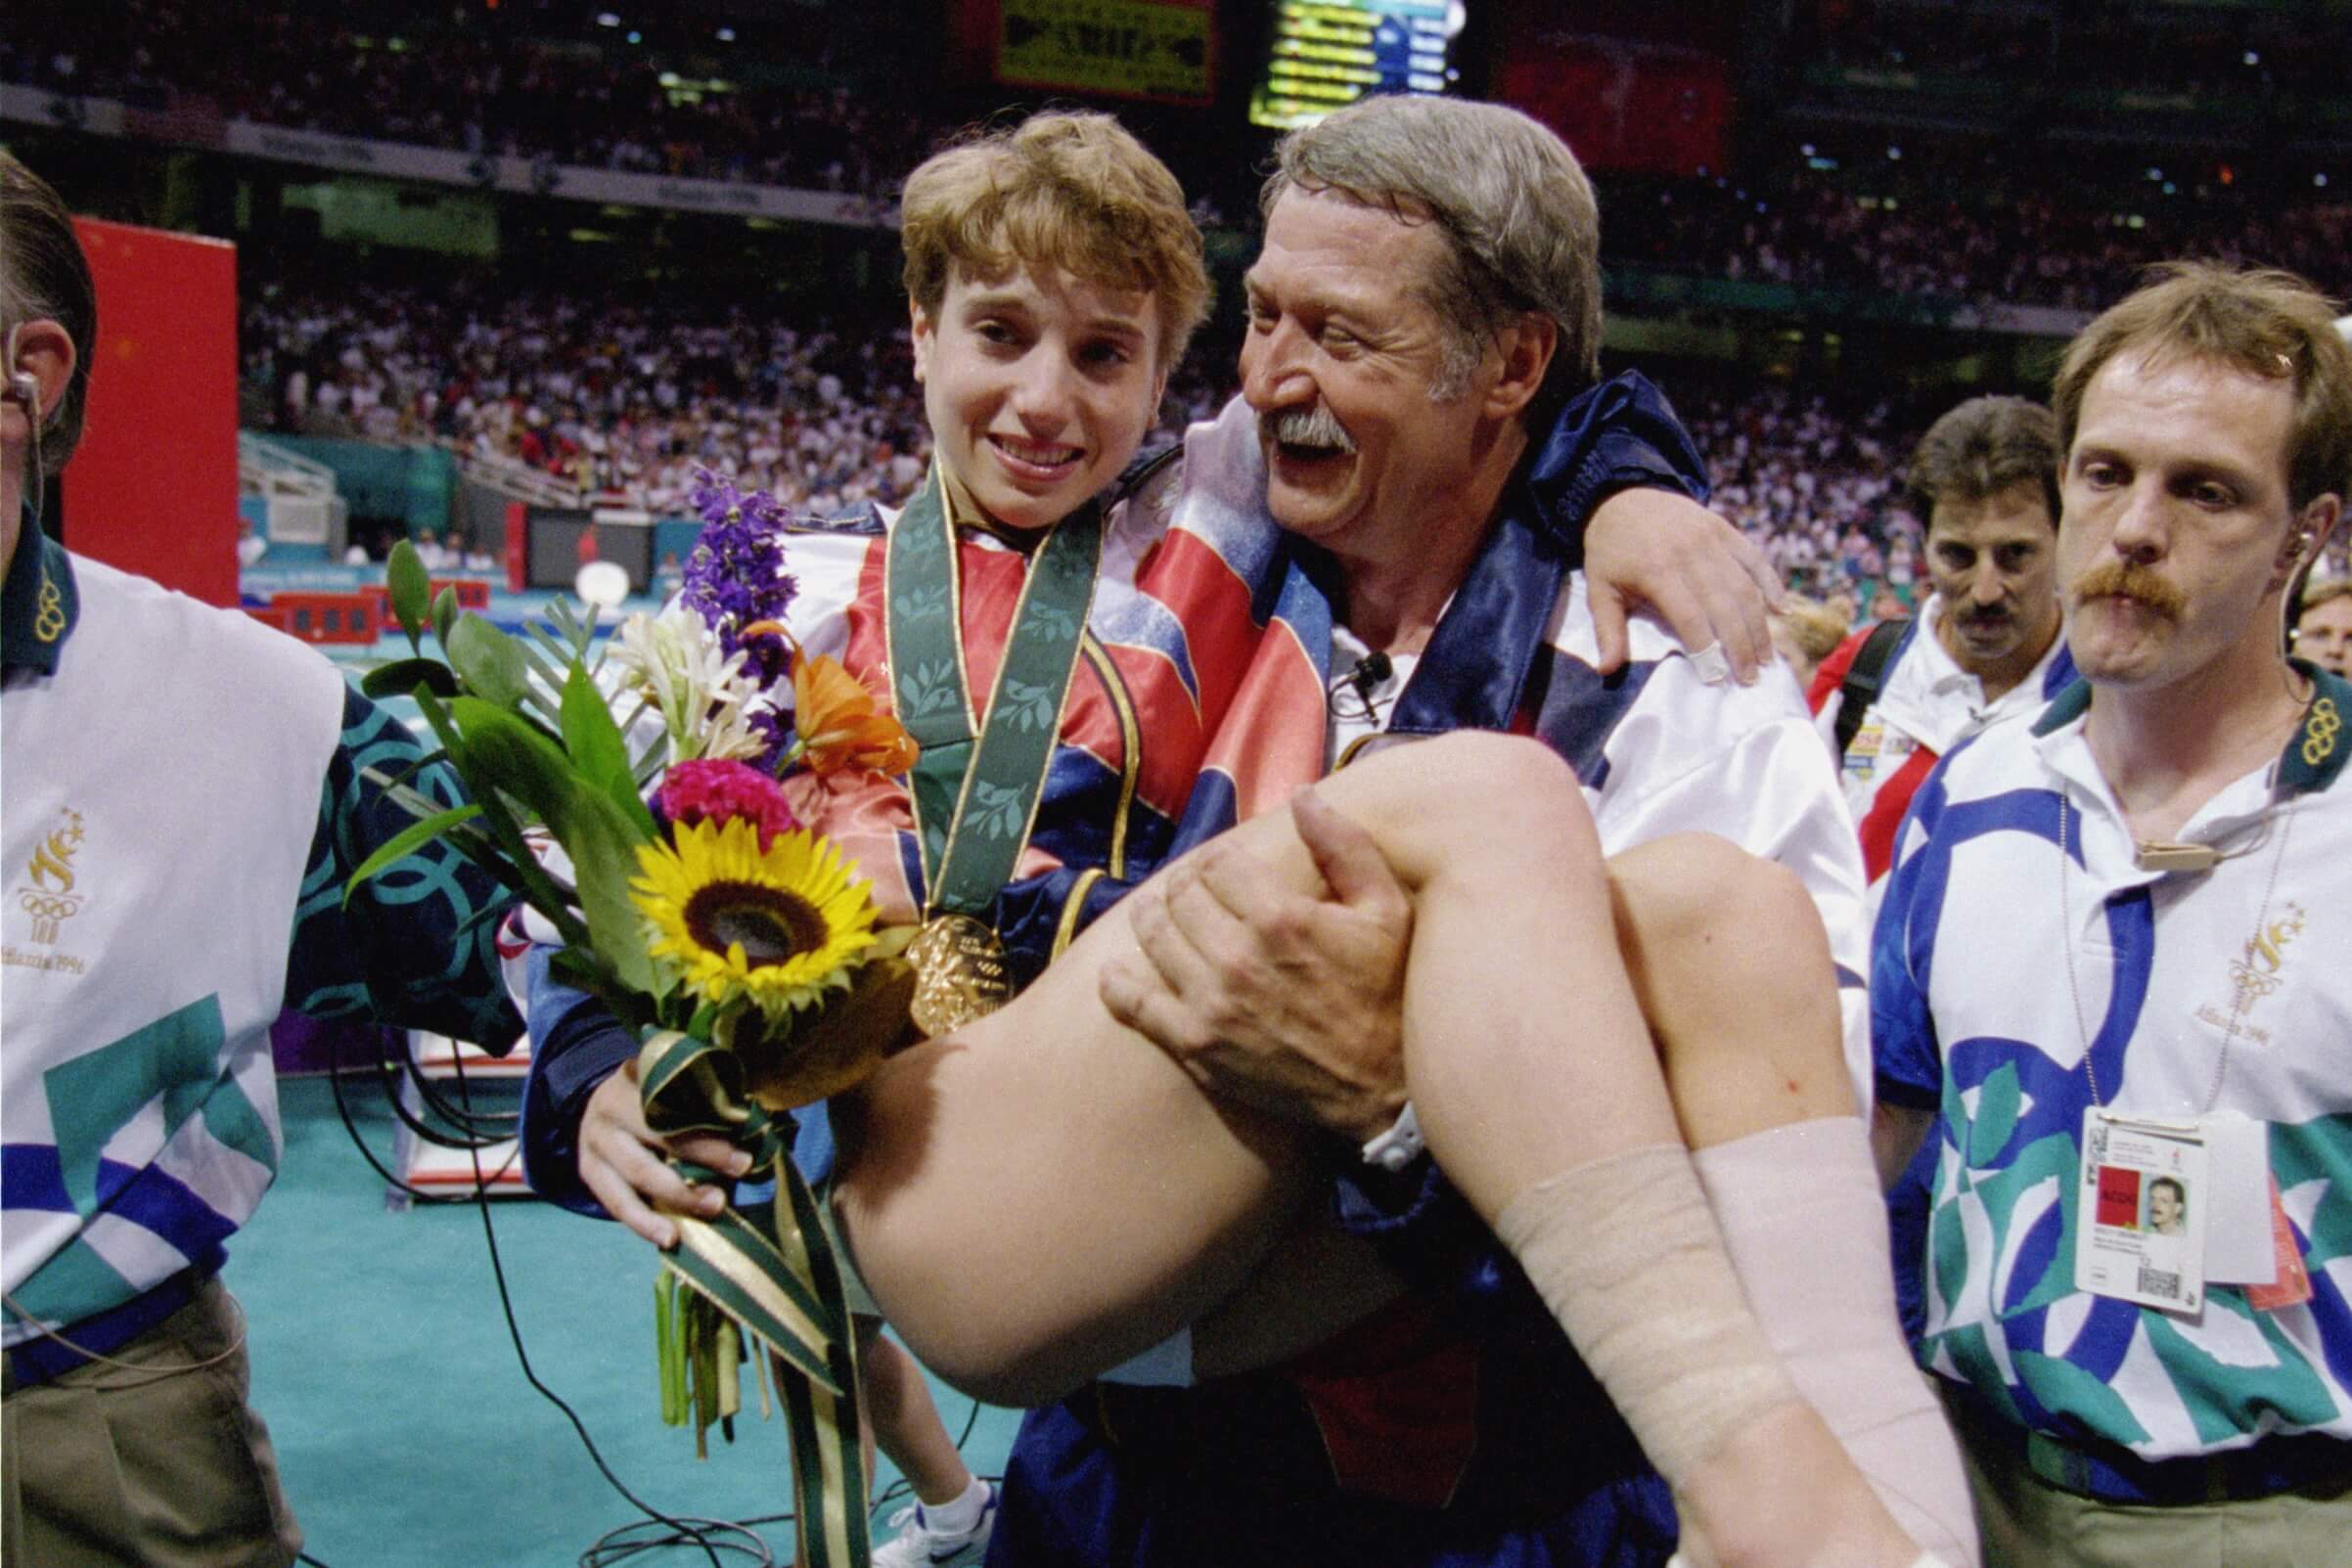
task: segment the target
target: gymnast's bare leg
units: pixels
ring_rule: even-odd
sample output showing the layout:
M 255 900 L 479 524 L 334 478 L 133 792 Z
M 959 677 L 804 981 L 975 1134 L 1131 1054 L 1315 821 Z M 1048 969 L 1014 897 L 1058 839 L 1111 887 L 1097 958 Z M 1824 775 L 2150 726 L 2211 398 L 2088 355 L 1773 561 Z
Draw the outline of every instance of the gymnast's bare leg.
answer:
M 1415 906 L 1403 1002 L 1408 1073 L 1436 1155 L 1468 1197 L 1515 1245 L 1682 1499 L 1700 1560 L 1910 1564 L 1918 1550 L 1876 1500 L 1825 1425 L 1789 1385 L 1743 1303 L 1691 1175 L 1684 1134 L 1618 942 L 1656 888 L 1674 886 L 1663 872 L 1611 884 L 1574 782 L 1547 751 L 1504 737 L 1459 736 L 1387 753 L 1318 785 L 1319 797 L 1372 833 Z M 1157 1051 L 1113 1023 L 1095 999 L 1096 974 L 1131 940 L 1115 911 L 1004 1013 L 889 1063 L 850 1122 L 841 1216 L 867 1279 L 912 1345 L 946 1375 L 992 1397 L 1028 1402 L 1059 1393 L 1199 1318 L 1244 1286 L 1313 1183 L 1297 1131 L 1205 1098 Z M 1578 1278 L 1578 1250 L 1546 1239 L 1610 1192 L 1664 1195 L 1668 1242 L 1629 1236 L 1597 1288 Z M 1793 1123 L 1850 1108 L 1840 1068 L 1792 1080 L 1763 1101 L 1726 1093 L 1721 1103 Z M 1242 841 L 1310 892 L 1321 879 L 1285 813 L 1244 826 Z M 1704 1354 L 1665 1354 L 1643 1327 L 1689 1315 Z M 1633 1312 L 1652 1251 L 1669 1262 L 1646 1310 Z M 1819 990 L 1835 1061 L 1834 1003 L 1824 950 Z M 1702 1124 L 1716 1116 L 1695 1064 L 1688 1070 Z M 1658 942 L 1679 936 L 1671 910 L 1646 929 Z M 1478 811 L 1431 810 L 1468 790 Z

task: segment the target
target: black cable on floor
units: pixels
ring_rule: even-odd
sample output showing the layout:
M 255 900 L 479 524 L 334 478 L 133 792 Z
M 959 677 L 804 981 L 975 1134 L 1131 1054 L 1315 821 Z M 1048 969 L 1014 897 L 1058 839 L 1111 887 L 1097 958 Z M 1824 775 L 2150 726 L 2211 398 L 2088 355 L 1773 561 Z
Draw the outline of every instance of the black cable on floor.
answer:
M 717 1556 L 721 1550 L 752 1559 L 758 1568 L 775 1568 L 771 1548 L 748 1527 L 792 1522 L 792 1510 L 736 1521 L 664 1515 L 644 1502 L 617 1478 L 600 1453 L 575 1411 L 537 1377 L 521 1340 L 489 1212 L 488 1179 L 480 1164 L 480 1149 L 506 1140 L 477 1133 L 470 1141 L 434 1136 L 434 1142 L 467 1148 L 474 1160 L 475 1184 L 472 1194 L 429 1192 L 412 1186 L 388 1169 L 366 1143 L 345 1098 L 340 1037 L 331 1034 L 329 1078 L 338 1112 L 355 1147 L 377 1174 L 415 1202 L 431 1204 L 475 1203 L 481 1213 L 487 1248 L 511 1339 L 527 1382 L 566 1417 L 605 1480 L 647 1518 L 610 1531 L 579 1556 L 580 1568 L 610 1568 L 641 1553 L 693 1544 L 701 1547 L 714 1568 L 725 1568 Z M 875 1499 L 869 1512 L 874 1519 L 912 1491 L 903 1475 Z M 981 1404 L 973 1399 L 955 1446 L 961 1453 L 975 1431 Z M 384 1074 L 385 1091 L 404 1123 L 423 1133 L 397 1103 L 396 1068 Z M 667 1527 L 668 1534 L 625 1539 L 657 1526 Z M 448 1102 L 434 1091 L 429 1100 L 446 1114 Z M 466 1095 L 462 1058 L 455 1067 L 460 1094 Z M 303 1551 L 296 1560 L 318 1568 L 327 1566 Z M 450 1120 L 463 1126 L 467 1118 L 453 1115 Z M 407 1070 L 421 1077 L 412 1059 Z
M 477 1143 L 471 1150 L 475 1177 L 475 1205 L 479 1213 L 501 1306 L 521 1369 L 529 1385 L 566 1417 L 599 1472 L 615 1491 L 650 1521 L 667 1526 L 681 1540 L 690 1539 L 701 1547 L 712 1568 L 724 1568 L 716 1548 L 698 1524 L 724 1530 L 738 1527 L 707 1521 L 686 1522 L 660 1512 L 637 1497 L 611 1469 L 576 1411 L 537 1376 L 523 1344 L 496 1240 L 490 1210 L 490 1197 Z M 461 1095 L 465 1093 L 463 1060 L 461 1055 L 455 1059 L 457 1081 Z M 760 1568 L 767 1568 L 774 1562 L 763 1541 L 759 1545 Z
M 402 1192 L 415 1202 L 429 1204 L 464 1203 L 471 1200 L 468 1194 L 430 1192 L 412 1186 L 383 1163 L 369 1146 L 358 1129 L 345 1096 L 340 1037 L 331 1033 L 329 1074 L 332 1093 L 339 1116 L 354 1145 L 363 1158 L 389 1187 Z
M 467 1137 L 494 1142 L 512 1136 L 520 1119 L 519 1111 L 477 1111 L 469 1102 L 461 1107 L 444 1095 L 411 1055 L 405 1059 L 406 1076 L 426 1110 L 437 1115 Z M 450 1146 L 462 1146 L 412 1120 L 395 1101 L 395 1109 L 417 1131 Z M 397 1075 L 396 1064 L 386 1062 L 387 1089 Z
M 685 1522 L 706 1530 L 719 1539 L 706 1540 L 700 1534 L 690 1536 L 679 1532 L 630 1539 L 632 1533 L 652 1530 L 650 1522 L 636 1522 L 616 1528 L 593 1544 L 578 1559 L 579 1568 L 610 1568 L 649 1551 L 663 1550 L 686 1544 L 691 1538 L 707 1551 L 729 1551 L 752 1558 L 762 1568 L 773 1568 L 775 1560 L 764 1539 L 749 1528 L 749 1524 L 771 1522 L 767 1520 L 739 1522 L 697 1519 Z M 728 1537 L 739 1535 L 746 1539 L 739 1542 Z

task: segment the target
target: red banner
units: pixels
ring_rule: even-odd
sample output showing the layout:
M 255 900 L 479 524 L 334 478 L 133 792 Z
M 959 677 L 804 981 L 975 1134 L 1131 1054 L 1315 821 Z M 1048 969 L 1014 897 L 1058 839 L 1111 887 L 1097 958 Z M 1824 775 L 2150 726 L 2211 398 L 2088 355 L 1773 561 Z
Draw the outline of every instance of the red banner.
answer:
M 226 242 L 84 218 L 75 224 L 97 285 L 99 331 L 89 384 L 85 432 L 65 476 L 66 540 L 75 551 L 222 606 L 238 603 L 238 362 L 235 248 Z
M 1496 96 L 1553 127 L 1588 169 L 1679 174 L 1722 171 L 1727 160 L 1733 101 L 1729 63 L 1702 53 L 1620 39 L 1540 33 L 1514 48 L 1498 73 Z

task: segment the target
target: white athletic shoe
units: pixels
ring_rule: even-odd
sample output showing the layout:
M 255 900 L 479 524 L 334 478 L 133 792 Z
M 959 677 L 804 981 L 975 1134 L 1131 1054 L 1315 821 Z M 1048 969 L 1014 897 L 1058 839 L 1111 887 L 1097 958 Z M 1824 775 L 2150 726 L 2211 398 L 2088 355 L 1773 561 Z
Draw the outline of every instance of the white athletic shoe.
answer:
M 892 1513 L 888 1524 L 897 1533 L 892 1540 L 874 1548 L 871 1559 L 873 1568 L 960 1568 L 980 1562 L 994 1527 L 999 1507 L 999 1493 L 996 1483 L 987 1483 L 988 1494 L 975 1524 L 966 1532 L 949 1532 L 931 1528 L 920 1503 Z

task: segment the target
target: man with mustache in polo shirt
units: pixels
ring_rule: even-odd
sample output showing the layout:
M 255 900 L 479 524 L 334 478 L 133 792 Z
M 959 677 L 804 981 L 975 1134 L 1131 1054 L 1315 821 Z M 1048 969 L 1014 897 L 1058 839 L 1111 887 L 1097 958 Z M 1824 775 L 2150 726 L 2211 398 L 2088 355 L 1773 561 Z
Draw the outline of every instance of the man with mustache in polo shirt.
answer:
M 2322 297 L 2292 275 L 2182 262 L 2087 327 L 2066 353 L 2052 397 L 2066 451 L 2058 561 L 2068 647 L 2082 676 L 2030 726 L 1999 726 L 1948 756 L 1920 788 L 1903 825 L 1877 927 L 1871 987 L 1883 1169 L 1902 1169 L 1934 1139 L 1919 1356 L 1936 1377 L 1968 1457 L 1988 1564 L 2111 1568 L 2165 1561 L 2232 1568 L 2339 1561 L 2352 1525 L 2352 1334 L 2340 1239 L 2352 1222 L 2352 1090 L 2340 1065 L 2352 999 L 2341 956 L 2352 944 L 2340 870 L 2352 854 L 2352 787 L 2343 784 L 2352 685 L 2282 653 L 2283 596 L 2337 524 L 2352 465 L 2352 359 Z M 2182 1195 L 2187 1234 L 2151 1239 L 2139 1220 L 2165 1188 Z

